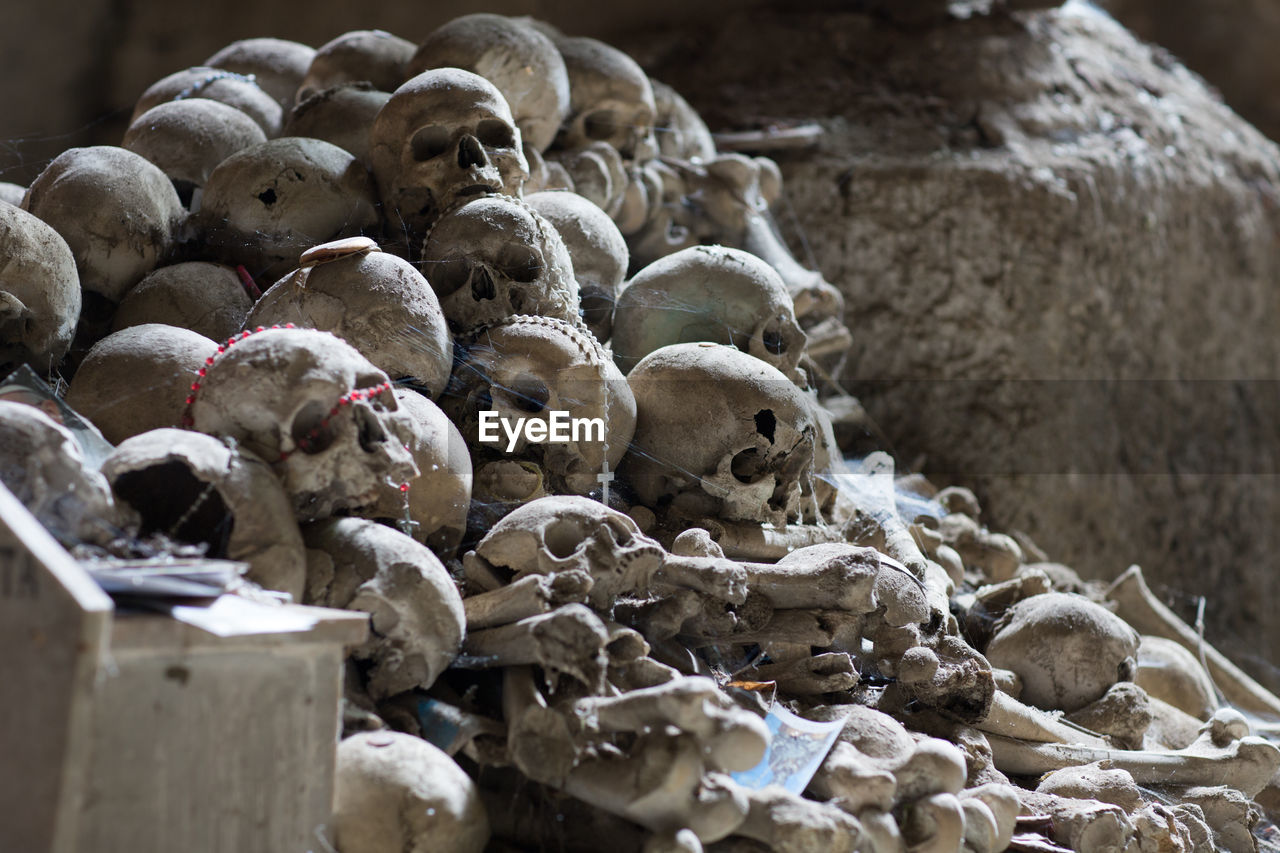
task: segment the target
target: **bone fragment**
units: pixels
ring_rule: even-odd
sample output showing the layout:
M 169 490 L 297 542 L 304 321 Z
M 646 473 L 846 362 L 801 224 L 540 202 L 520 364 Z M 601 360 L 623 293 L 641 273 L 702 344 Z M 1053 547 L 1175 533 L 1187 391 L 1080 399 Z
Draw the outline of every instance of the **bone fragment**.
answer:
M 510 584 L 464 599 L 463 603 L 469 632 L 507 624 L 548 612 L 566 604 L 585 602 L 593 582 L 589 574 L 581 571 L 567 571 L 549 575 L 530 575 Z
M 463 643 L 463 654 L 473 668 L 487 668 L 539 664 L 551 675 L 564 673 L 595 689 L 602 689 L 607 660 L 605 648 L 609 640 L 608 632 L 599 618 L 583 604 L 570 604 L 551 612 L 528 618 L 512 624 L 471 632 Z

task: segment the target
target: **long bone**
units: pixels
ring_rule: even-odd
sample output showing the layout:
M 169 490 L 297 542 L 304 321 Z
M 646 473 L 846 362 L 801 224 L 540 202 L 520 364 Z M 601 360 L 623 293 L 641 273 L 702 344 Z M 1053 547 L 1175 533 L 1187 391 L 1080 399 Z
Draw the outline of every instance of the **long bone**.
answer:
M 573 740 L 569 719 L 550 708 L 536 685 L 532 668 L 527 666 L 510 666 L 503 669 L 502 708 L 507 727 L 507 756 L 529 778 L 542 783 L 558 787 L 563 784 L 578 757 L 578 750 Z
M 1237 713 L 1228 710 L 1219 712 L 1202 730 L 1201 737 L 1185 750 L 1128 751 L 1068 744 L 1032 744 L 996 735 L 988 735 L 997 768 L 1006 773 L 1020 775 L 1038 775 L 1067 767 L 1105 761 L 1109 767 L 1128 771 L 1139 785 L 1158 785 L 1208 786 L 1229 783 L 1250 797 L 1256 797 L 1280 768 L 1280 749 L 1261 738 L 1248 736 L 1226 742 L 1247 730 L 1247 725 Z
M 463 604 L 467 620 L 467 628 L 472 631 L 508 624 L 530 617 L 549 612 L 565 604 L 585 602 L 592 584 L 591 575 L 581 571 L 566 571 L 551 575 L 529 575 L 508 585 L 464 599 Z
M 1024 813 L 1042 818 L 1037 821 L 1054 844 L 1041 846 L 1036 842 L 1041 836 L 1020 832 L 1013 837 L 1014 849 L 1051 851 L 1074 850 L 1081 851 L 1124 850 L 1134 833 L 1134 827 L 1121 807 L 1090 800 L 1082 800 L 1029 791 L 1020 791 L 1019 796 Z M 1025 823 L 1020 817 L 1019 824 Z
M 1245 711 L 1280 717 L 1280 699 L 1264 688 L 1203 639 L 1155 596 L 1145 582 L 1141 569 L 1135 565 L 1122 574 L 1107 591 L 1107 598 L 1117 604 L 1117 614 L 1142 634 L 1148 634 L 1173 640 L 1196 655 L 1202 654 L 1208 671 L 1228 702 Z
M 854 746 L 844 741 L 837 741 L 816 772 L 807 789 L 807 793 L 818 799 L 829 802 L 853 815 L 870 808 L 888 812 L 893 806 L 897 784 L 894 775 L 870 760 Z
M 652 733 L 640 737 L 626 755 L 605 755 L 580 762 L 568 776 L 564 788 L 565 792 L 596 807 L 621 816 L 659 833 L 689 828 L 704 842 L 719 840 L 738 829 L 747 814 L 747 802 L 742 790 L 726 776 L 705 772 L 700 743 L 693 737 Z
M 990 710 L 986 717 L 974 723 L 974 727 L 988 734 L 1025 741 L 1045 743 L 1065 743 L 1096 747 L 1106 747 L 1106 741 L 1084 728 L 1065 722 L 1058 716 L 1029 706 L 998 690 L 994 695 Z
M 607 660 L 605 648 L 609 641 L 609 634 L 601 620 L 588 608 L 580 604 L 569 604 L 549 613 L 538 615 L 510 624 L 469 633 L 463 644 L 463 653 L 467 664 L 475 668 L 502 667 L 535 664 L 542 666 L 550 675 L 567 674 L 595 689 L 602 689 Z

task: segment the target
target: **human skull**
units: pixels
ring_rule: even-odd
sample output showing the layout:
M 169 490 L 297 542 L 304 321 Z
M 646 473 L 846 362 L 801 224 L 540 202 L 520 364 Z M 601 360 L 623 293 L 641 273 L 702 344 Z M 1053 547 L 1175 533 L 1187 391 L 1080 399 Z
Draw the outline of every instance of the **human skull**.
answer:
M 396 387 L 394 392 L 398 405 L 410 422 L 412 437 L 408 444 L 420 474 L 407 491 L 387 483 L 380 490 L 376 505 L 366 513 L 367 517 L 399 523 L 404 520 L 406 510 L 413 527 L 412 536 L 443 557 L 451 557 L 465 534 L 471 499 L 473 478 L 471 458 L 463 436 L 438 406 L 425 396 L 407 388 Z
M 47 374 L 61 361 L 70 347 L 81 308 L 81 291 L 74 257 L 67 243 L 55 229 L 30 213 L 10 204 L 0 202 L 0 300 L 0 376 L 7 375 L 16 364 L 26 363 L 41 374 Z
M 715 157 L 716 151 L 713 138 L 704 121 L 682 96 L 671 87 L 659 81 L 650 79 L 656 106 L 655 131 L 658 152 L 661 156 L 686 160 L 696 160 L 707 161 Z
M 376 117 L 371 134 L 371 163 L 384 209 L 387 231 L 394 236 L 404 232 L 412 251 L 433 223 L 456 205 L 476 195 L 493 192 L 517 197 L 528 175 L 528 164 L 521 150 L 521 138 L 505 99 L 494 85 L 478 75 L 459 69 L 446 68 L 421 73 L 399 87 Z
M 396 530 L 361 518 L 333 518 L 307 525 L 303 532 L 307 547 L 326 556 L 309 560 L 306 599 L 307 604 L 363 611 L 372 614 L 370 638 L 353 652 L 353 657 L 371 662 L 368 684 L 370 695 L 378 701 L 413 688 L 427 689 L 455 658 L 463 640 L 465 616 L 461 597 L 447 570 L 429 549 Z
M 139 513 L 142 534 L 158 531 L 178 541 L 209 545 L 206 556 L 249 562 L 248 579 L 267 588 L 288 593 L 301 603 L 306 571 L 305 550 L 289 501 L 270 466 L 250 452 L 202 433 L 170 428 L 149 431 L 125 440 L 105 459 L 102 470 L 117 498 Z
M 642 504 L 654 510 L 668 509 L 686 517 L 783 524 L 803 519 L 815 520 L 816 510 L 805 506 L 803 494 L 812 494 L 813 458 L 817 429 L 811 408 L 802 392 L 776 368 L 732 347 L 710 343 L 684 343 L 664 347 L 645 356 L 627 376 L 638 407 L 633 449 L 621 466 L 620 477 L 633 487 Z
M 1022 600 L 1006 611 L 985 651 L 992 666 L 1013 671 L 1020 676 L 1023 686 L 1021 700 L 1042 709 L 1073 712 L 1098 699 L 1117 682 L 1130 680 L 1135 671 L 1140 635 L 1117 615 L 1083 596 L 1069 593 L 1045 593 Z
M 659 544 L 644 534 L 629 516 L 590 498 L 568 495 L 557 495 L 537 499 L 516 509 L 497 522 L 476 546 L 475 553 L 496 569 L 511 571 L 513 582 L 531 574 L 552 574 L 579 569 L 588 573 L 595 579 L 589 599 L 594 606 L 607 609 L 617 595 L 645 587 L 650 575 L 662 564 L 665 553 Z
M 55 537 L 68 546 L 81 542 L 103 542 L 110 539 L 123 519 L 114 504 L 109 486 L 101 473 L 86 464 L 83 454 L 71 432 L 39 408 L 19 402 L 0 401 L 0 481 Z
M 206 67 L 192 67 L 172 74 L 151 85 L 139 99 L 130 118 L 130 125 L 152 107 L 164 102 L 198 97 L 219 101 L 242 111 L 255 121 L 269 140 L 279 134 L 283 116 L 281 105 L 258 85 L 253 77 L 228 70 Z
M 470 777 L 443 751 L 419 737 L 398 732 L 379 731 L 354 735 L 338 744 L 334 786 L 334 804 L 329 836 L 335 849 L 353 853 L 481 853 L 490 839 L 489 823 L 479 790 Z
M 578 287 L 568 250 L 553 226 L 527 204 L 504 196 L 492 195 L 470 201 L 439 220 L 427 236 L 422 251 L 422 270 L 439 296 L 445 315 L 456 332 L 466 331 L 519 314 L 547 316 L 573 323 L 580 323 Z
M 543 470 L 547 491 L 586 495 L 600 485 L 597 479 L 606 459 L 611 469 L 618 464 L 630 443 L 635 423 L 635 402 L 625 379 L 589 333 L 565 322 L 547 317 L 515 316 L 488 327 L 458 345 L 460 352 L 450 384 L 440 403 L 460 429 L 476 457 L 476 465 L 489 458 L 535 460 Z M 479 412 L 491 410 L 514 425 L 519 418 L 549 422 L 553 412 L 567 412 L 570 419 L 603 419 L 605 442 L 597 441 L 598 430 L 585 429 L 576 440 L 560 443 L 529 443 L 521 433 L 508 455 L 505 437 L 496 444 L 484 444 L 479 441 Z
M 116 302 L 149 271 L 157 266 L 172 249 L 176 232 L 186 213 L 170 180 L 157 166 L 131 151 L 109 145 L 68 149 L 53 160 L 28 189 L 22 207 L 54 228 L 66 241 L 76 260 L 82 288 Z
M 398 408 L 387 377 L 345 342 L 326 332 L 302 329 L 269 329 L 242 337 L 221 349 L 189 398 L 189 422 L 200 432 L 233 439 L 271 464 L 281 478 L 298 520 L 305 521 L 328 517 L 342 510 L 357 512 L 372 506 L 383 482 L 405 483 L 419 473 L 406 446 L 410 432 Z
M 107 441 L 117 444 L 132 436 L 155 429 L 178 426 L 182 418 L 184 399 L 207 359 L 216 353 L 217 343 L 193 331 L 157 323 L 150 323 L 126 328 L 108 335 L 92 347 L 73 376 L 66 395 L 66 403 L 97 427 Z
M 201 209 L 196 217 L 211 251 L 228 264 L 245 266 L 253 278 L 277 279 L 294 268 L 300 254 L 311 246 L 376 230 L 378 219 L 374 190 L 365 167 L 347 151 L 318 139 L 291 137 L 271 140 L 239 151 L 215 168 L 206 183 Z
M 618 151 L 606 142 L 598 141 L 577 148 L 547 152 L 546 163 L 562 170 L 572 184 L 573 191 L 594 203 L 607 213 L 611 218 L 618 217 L 626 200 L 627 191 L 631 180 L 627 165 Z
M 158 323 L 190 330 L 213 340 L 221 340 L 241 330 L 253 304 L 237 272 L 224 265 L 195 261 L 160 267 L 150 273 L 124 296 L 113 318 L 112 331 L 140 325 Z
M 292 106 L 295 94 L 316 53 L 315 49 L 299 42 L 269 37 L 257 37 L 238 40 L 219 50 L 205 61 L 202 65 L 252 76 L 255 83 L 280 104 L 285 112 Z
M 612 332 L 614 309 L 618 292 L 626 275 L 629 259 L 625 240 L 611 218 L 598 206 L 574 192 L 542 192 L 526 196 L 526 203 L 549 222 L 557 231 L 568 250 L 579 292 L 583 321 L 600 342 L 608 340 Z
M 391 97 L 390 93 L 379 90 L 364 82 L 339 84 L 316 92 L 293 108 L 286 120 L 282 135 L 316 138 L 332 143 L 349 152 L 367 167 L 370 163 L 370 132 L 376 115 Z
M 314 247 L 301 256 L 302 267 L 278 280 L 256 303 L 245 324 L 247 328 L 293 323 L 301 327 L 330 331 L 347 341 L 393 380 L 409 380 L 434 398 L 445 388 L 452 365 L 452 343 L 438 299 L 424 277 L 407 261 L 379 250 L 369 238 L 355 238 Z
M 411 75 L 405 73 L 405 65 L 413 55 L 416 47 L 412 42 L 381 30 L 359 30 L 343 33 L 317 49 L 311 63 L 297 89 L 296 101 L 300 104 L 323 90 L 349 83 L 364 82 L 383 92 L 391 93 Z
M 216 166 L 236 152 L 267 140 L 261 129 L 246 113 L 225 104 L 202 97 L 161 103 L 142 114 L 131 124 L 122 141 L 121 146 L 140 155 L 160 168 L 172 181 L 182 203 L 189 208 L 198 208 L 197 190 L 201 190 Z
M 842 324 L 844 305 L 842 293 L 815 271 L 802 268 L 779 236 L 769 210 L 781 193 L 781 175 L 777 164 L 767 158 L 728 153 L 700 163 L 669 159 L 646 170 L 661 178 L 663 190 L 653 198 L 657 203 L 641 229 L 627 232 L 633 266 L 649 264 L 687 245 L 715 243 L 742 249 L 758 256 L 777 270 L 792 298 L 795 316 L 810 337 L 808 348 L 811 355 L 847 349 L 850 333 Z
M 477 74 L 494 84 L 505 98 L 525 144 L 537 152 L 545 151 L 554 139 L 561 123 L 568 115 L 570 104 L 570 84 L 564 61 L 552 40 L 524 21 L 496 14 L 476 13 L 457 17 L 433 31 L 418 48 L 407 68 L 407 77 L 429 70 L 447 67 L 460 68 Z
M 681 251 L 656 261 L 640 271 L 623 291 L 616 310 L 613 343 L 614 358 L 622 370 L 629 371 L 644 355 L 669 344 L 704 341 L 732 345 L 771 365 L 798 382 L 804 381 L 798 366 L 807 339 L 795 318 L 791 299 L 779 275 L 768 264 L 747 252 L 722 246 L 698 246 Z
M 584 37 L 562 38 L 556 40 L 569 76 L 571 104 L 569 117 L 560 130 L 554 146 L 561 149 L 579 148 L 598 141 L 608 142 L 628 161 L 643 162 L 655 156 L 657 149 L 654 137 L 655 101 L 649 78 L 635 61 L 621 51 L 598 40 Z

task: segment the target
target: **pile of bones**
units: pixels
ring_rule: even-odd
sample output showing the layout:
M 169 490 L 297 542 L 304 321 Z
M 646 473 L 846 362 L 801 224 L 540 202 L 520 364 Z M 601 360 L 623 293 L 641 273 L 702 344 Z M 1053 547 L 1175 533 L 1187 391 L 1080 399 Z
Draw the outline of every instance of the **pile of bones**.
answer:
M 690 105 L 617 49 L 528 20 L 474 13 L 443 25 L 418 45 L 381 31 L 346 32 L 318 49 L 269 37 L 241 41 L 145 90 L 121 145 L 66 150 L 28 187 L 0 186 L 0 363 L 30 365 L 116 448 L 91 466 L 70 432 L 36 406 L 0 402 L 0 476 L 47 527 L 81 557 L 200 554 L 248 563 L 247 580 L 301 602 L 370 613 L 370 640 L 349 653 L 330 845 L 343 853 L 551 850 L 738 851 L 1256 850 L 1280 757 L 1265 735 L 1280 702 L 1234 667 L 1153 596 L 1135 567 L 1106 589 L 1049 560 L 1031 541 L 988 531 L 972 492 L 897 473 L 888 454 L 847 452 L 869 429 L 856 403 L 830 380 L 849 341 L 840 292 L 794 260 L 769 218 L 782 181 L 774 161 L 721 150 Z M 770 707 L 844 726 L 802 794 L 734 780 L 766 758 Z M 563 413 L 585 428 L 550 442 Z M 524 430 L 495 430 L 489 411 Z

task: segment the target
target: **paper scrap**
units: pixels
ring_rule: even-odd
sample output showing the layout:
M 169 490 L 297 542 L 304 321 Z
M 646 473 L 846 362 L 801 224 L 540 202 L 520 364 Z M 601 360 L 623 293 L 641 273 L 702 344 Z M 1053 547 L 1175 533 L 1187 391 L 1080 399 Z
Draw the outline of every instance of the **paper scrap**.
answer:
M 771 733 L 771 741 L 761 762 L 749 770 L 731 774 L 735 781 L 748 788 L 759 789 L 772 785 L 779 785 L 797 795 L 802 794 L 835 742 L 845 723 L 845 717 L 829 722 L 816 722 L 804 719 L 775 703 L 764 720 Z
M 317 619 L 305 611 L 285 605 L 272 606 L 235 595 L 222 595 L 207 606 L 175 605 L 167 611 L 176 619 L 220 637 L 307 631 L 317 625 Z

